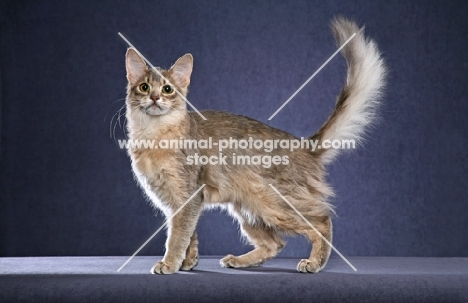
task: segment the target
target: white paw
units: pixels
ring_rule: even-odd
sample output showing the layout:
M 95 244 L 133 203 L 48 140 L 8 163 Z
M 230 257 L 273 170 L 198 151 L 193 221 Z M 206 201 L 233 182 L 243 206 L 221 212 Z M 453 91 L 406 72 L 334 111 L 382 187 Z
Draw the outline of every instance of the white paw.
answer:
M 193 268 L 197 266 L 199 261 L 199 258 L 198 253 L 194 258 L 188 259 L 190 258 L 186 258 L 183 262 L 181 268 L 181 270 L 186 271 L 192 270 Z
M 303 273 L 318 273 L 321 269 L 319 262 L 311 260 L 306 259 L 302 259 L 298 264 L 297 267 L 297 271 Z
M 159 261 L 152 267 L 151 272 L 153 274 L 170 274 L 175 273 L 178 269 L 177 267 L 169 265 L 169 264 L 163 261 Z
M 233 268 L 240 267 L 235 265 L 238 265 L 236 261 L 236 257 L 230 254 L 220 260 L 220 265 L 223 267 L 229 268 Z

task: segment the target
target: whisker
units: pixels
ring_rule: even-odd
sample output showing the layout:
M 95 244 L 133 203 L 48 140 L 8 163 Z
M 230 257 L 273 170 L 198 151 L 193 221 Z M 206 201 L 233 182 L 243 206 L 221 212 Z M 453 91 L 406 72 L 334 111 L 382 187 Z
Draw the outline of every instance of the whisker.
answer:
M 127 98 L 126 97 L 118 99 L 111 103 L 113 104 L 119 101 L 125 100 Z
M 106 111 L 105 118 L 104 116 L 104 121 L 102 122 L 106 122 L 107 116 L 109 112 L 109 111 L 113 104 L 116 104 L 114 103 L 127 99 L 125 98 L 122 98 L 118 99 L 112 102 L 110 106 Z
M 121 128 L 120 118 L 124 115 L 125 115 L 125 111 L 122 115 L 121 113 L 116 120 L 115 124 L 114 125 L 113 133 L 114 141 L 116 140 L 115 131 L 117 125 L 118 123 Z
M 121 126 L 120 118 L 124 115 L 125 115 L 125 111 L 124 114 L 119 114 L 117 121 L 118 121 L 120 128 Z M 121 110 L 118 111 L 121 112 Z
M 115 116 L 116 118 L 116 115 L 120 114 L 120 112 L 126 105 L 125 103 L 113 116 L 110 122 L 110 130 L 109 128 L 110 134 L 110 138 L 112 138 L 112 123 L 114 119 Z

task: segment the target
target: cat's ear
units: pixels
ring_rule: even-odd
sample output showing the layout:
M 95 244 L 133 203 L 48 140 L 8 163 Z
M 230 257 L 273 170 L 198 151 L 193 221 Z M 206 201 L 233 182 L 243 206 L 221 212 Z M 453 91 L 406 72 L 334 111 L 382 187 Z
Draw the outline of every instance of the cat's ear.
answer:
M 171 78 L 172 78 L 175 83 L 176 84 L 181 87 L 187 87 L 190 83 L 190 77 L 192 72 L 193 66 L 193 58 L 191 54 L 185 54 L 184 56 L 180 57 L 177 61 L 170 69 Z
M 134 48 L 130 48 L 127 50 L 126 57 L 126 64 L 127 78 L 129 82 L 133 85 L 142 77 L 144 76 L 147 70 L 146 64 L 145 62 Z

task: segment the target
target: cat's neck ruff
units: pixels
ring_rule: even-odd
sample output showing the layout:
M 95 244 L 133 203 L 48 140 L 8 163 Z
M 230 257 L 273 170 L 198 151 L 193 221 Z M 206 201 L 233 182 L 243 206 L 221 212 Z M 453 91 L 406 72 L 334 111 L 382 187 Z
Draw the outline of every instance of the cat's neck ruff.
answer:
M 188 133 L 189 119 L 187 111 L 183 110 L 173 111 L 168 114 L 157 116 L 145 114 L 141 112 L 132 112 L 127 115 L 128 123 L 128 131 L 129 139 L 134 140 L 141 140 L 170 139 L 178 139 L 182 136 L 183 138 Z

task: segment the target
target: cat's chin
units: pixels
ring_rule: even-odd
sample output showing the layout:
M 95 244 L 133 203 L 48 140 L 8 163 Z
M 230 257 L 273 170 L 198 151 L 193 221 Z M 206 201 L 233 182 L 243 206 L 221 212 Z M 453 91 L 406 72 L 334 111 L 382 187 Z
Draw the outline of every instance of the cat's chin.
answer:
M 145 112 L 146 114 L 152 116 L 159 116 L 164 115 L 168 113 L 169 109 L 165 108 L 160 108 L 156 106 L 151 106 L 147 108 L 146 107 Z

